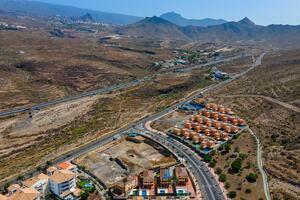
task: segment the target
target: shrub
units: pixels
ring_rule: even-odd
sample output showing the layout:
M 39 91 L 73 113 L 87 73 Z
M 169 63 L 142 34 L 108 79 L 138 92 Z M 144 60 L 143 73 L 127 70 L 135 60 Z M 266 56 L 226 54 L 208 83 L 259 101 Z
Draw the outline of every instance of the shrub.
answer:
M 248 188 L 248 189 L 245 190 L 245 193 L 251 193 L 252 191 L 252 190 Z
M 256 182 L 257 176 L 257 175 L 253 173 L 249 173 L 246 177 L 246 180 L 251 183 L 252 183 Z
M 222 173 L 222 169 L 218 167 L 218 169 L 217 167 L 215 173 L 219 175 Z
M 222 174 L 220 175 L 218 180 L 221 182 L 225 182 L 226 180 L 227 179 L 225 174 Z
M 248 155 L 243 153 L 239 153 L 239 158 L 242 158 L 240 159 L 245 160 L 248 156 Z
M 231 167 L 232 171 L 237 173 L 238 172 L 241 170 L 242 166 L 242 160 L 240 158 L 236 159 L 236 160 L 232 162 Z
M 238 153 L 240 152 L 240 148 L 238 146 L 234 148 L 234 151 Z
M 228 189 L 231 187 L 230 183 L 228 182 L 225 183 L 225 188 Z
M 203 156 L 205 162 L 211 162 L 212 160 L 212 156 L 211 156 L 207 154 L 205 156 L 204 154 L 204 158 Z
M 79 199 L 83 200 L 87 200 L 89 196 L 89 194 L 85 192 L 83 192 L 80 196 L 81 198 Z
M 223 145 L 223 148 L 225 152 L 229 152 L 231 148 L 231 145 L 228 143 L 227 143 Z
M 231 198 L 235 198 L 236 196 L 236 192 L 235 191 L 231 191 L 228 193 L 228 197 Z
M 209 167 L 211 167 L 212 168 L 216 166 L 216 162 L 213 160 L 209 163 Z

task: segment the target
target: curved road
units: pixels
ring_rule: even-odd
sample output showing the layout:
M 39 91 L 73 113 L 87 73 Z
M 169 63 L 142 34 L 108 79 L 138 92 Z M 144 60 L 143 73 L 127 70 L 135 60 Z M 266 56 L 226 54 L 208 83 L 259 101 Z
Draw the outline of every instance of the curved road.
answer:
M 233 81 L 244 75 L 253 69 L 261 64 L 261 60 L 265 54 L 262 54 L 250 68 L 244 72 L 232 78 L 214 85 L 209 86 L 198 92 L 194 95 L 190 97 L 185 99 L 178 103 L 168 108 L 163 111 L 144 118 L 139 121 L 133 123 L 124 127 L 113 133 L 107 135 L 94 141 L 87 144 L 79 148 L 65 154 L 52 161 L 52 164 L 57 164 L 64 161 L 73 159 L 81 155 L 85 154 L 98 148 L 98 147 L 108 143 L 112 141 L 116 136 L 125 134 L 124 132 L 129 130 L 135 127 L 139 126 L 143 127 L 146 122 L 151 121 L 162 116 L 195 99 L 207 92 L 216 88 L 220 87 Z M 217 181 L 213 177 L 210 172 L 210 171 L 194 153 L 187 147 L 182 144 L 171 139 L 167 138 L 163 136 L 159 136 L 150 132 L 146 132 L 152 137 L 160 140 L 164 143 L 177 151 L 181 156 L 185 158 L 188 163 L 195 174 L 197 181 L 200 187 L 205 199 L 214 200 L 225 199 Z M 23 175 L 28 176 L 38 173 L 34 168 Z M 9 182 L 15 181 L 17 179 L 10 179 Z M 85 96 L 90 96 L 86 92 Z M 203 182 L 206 185 L 202 185 Z

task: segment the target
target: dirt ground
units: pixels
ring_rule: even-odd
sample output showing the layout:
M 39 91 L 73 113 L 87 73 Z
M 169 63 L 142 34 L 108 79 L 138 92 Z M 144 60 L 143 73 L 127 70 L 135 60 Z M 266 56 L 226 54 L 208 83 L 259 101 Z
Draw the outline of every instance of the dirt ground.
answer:
M 238 196 L 234 199 L 243 199 L 252 200 L 265 199 L 262 181 L 262 177 L 258 168 L 257 168 L 256 145 L 254 138 L 248 131 L 243 131 L 238 138 L 233 140 L 231 146 L 231 150 L 223 156 L 221 152 L 217 152 L 213 157 L 216 159 L 217 163 L 214 169 L 221 168 L 223 172 L 221 173 L 226 175 L 227 181 L 231 186 L 226 191 L 236 191 Z M 229 170 L 231 164 L 235 159 L 239 157 L 239 153 L 247 154 L 247 158 L 243 160 L 242 167 L 243 169 L 241 173 L 233 173 Z M 244 178 L 250 173 L 254 173 L 258 175 L 255 183 L 250 183 Z M 246 193 L 245 190 L 250 189 L 252 193 Z M 238 152 L 234 151 L 238 148 Z
M 157 150 L 148 144 L 147 144 L 142 141 L 145 139 L 136 137 L 139 142 L 134 142 L 126 140 L 122 140 L 98 149 L 94 151 L 82 156 L 75 160 L 75 163 L 80 166 L 84 166 L 86 170 L 87 170 L 96 176 L 101 180 L 108 186 L 121 181 L 127 177 L 136 175 L 145 170 L 160 167 L 164 167 L 172 165 L 176 163 L 176 159 L 172 157 L 168 157 L 162 154 Z M 127 170 L 125 169 L 114 160 L 119 159 L 127 168 Z
M 299 183 L 300 179 L 299 172 L 300 155 L 299 148 L 299 131 L 300 117 L 298 104 L 300 91 L 299 85 L 300 75 L 299 66 L 300 50 L 293 50 L 295 51 L 276 52 L 267 55 L 263 60 L 263 64 L 245 76 L 231 83 L 224 87 L 213 92 L 208 97 L 207 99 L 230 107 L 243 118 L 246 120 L 250 127 L 258 136 L 263 146 L 263 157 L 270 184 L 269 183 L 272 198 L 277 200 L 284 199 L 297 199 L 300 194 Z

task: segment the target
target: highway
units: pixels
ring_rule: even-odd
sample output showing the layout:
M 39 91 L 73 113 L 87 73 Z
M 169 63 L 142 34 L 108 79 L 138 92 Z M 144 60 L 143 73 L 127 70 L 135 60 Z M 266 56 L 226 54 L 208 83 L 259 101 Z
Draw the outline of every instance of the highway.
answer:
M 144 128 L 145 123 L 152 121 L 165 115 L 173 111 L 179 107 L 195 99 L 212 90 L 225 85 L 239 78 L 255 68 L 261 64 L 261 61 L 265 54 L 261 54 L 259 57 L 248 70 L 232 78 L 217 84 L 211 85 L 199 91 L 194 95 L 190 97 L 184 99 L 180 102 L 168 108 L 163 111 L 146 117 L 138 121 L 124 127 L 113 133 L 104 136 L 79 148 L 60 156 L 56 159 L 50 162 L 54 165 L 67 160 L 71 160 L 96 149 L 114 140 L 115 137 L 124 135 L 126 131 L 138 127 Z M 144 129 L 141 130 L 145 130 L 146 136 L 151 137 L 157 141 L 162 141 L 165 145 L 170 147 L 171 149 L 175 149 L 178 155 L 183 157 L 190 166 L 192 171 L 193 171 L 197 181 L 197 184 L 202 192 L 205 199 L 214 200 L 224 199 L 222 192 L 217 182 L 213 177 L 208 169 L 199 158 L 199 157 L 193 154 L 189 148 L 178 142 L 170 139 L 164 136 L 150 132 Z M 26 172 L 25 177 L 28 176 L 33 175 L 38 173 L 36 169 L 34 169 Z M 16 181 L 16 179 L 11 179 L 6 182 L 11 182 Z
M 35 105 L 26 107 L 16 108 L 0 112 L 0 117 L 7 117 L 15 115 L 20 113 L 24 113 L 28 112 L 32 110 L 38 110 L 55 105 L 63 103 L 80 99 L 86 97 L 90 97 L 96 95 L 107 94 L 116 91 L 127 89 L 141 84 L 147 81 L 151 80 L 155 78 L 155 74 L 154 76 L 145 77 L 139 80 L 135 80 L 131 82 L 122 84 L 118 84 L 103 88 L 87 92 L 84 92 L 80 94 L 76 95 L 53 100 Z M 243 55 L 245 54 L 236 56 L 228 58 L 227 58 L 217 61 L 213 61 L 205 64 L 193 66 L 188 67 L 188 66 L 178 68 L 174 68 L 162 71 L 161 73 L 166 73 L 178 70 L 182 70 L 186 71 L 191 70 L 198 68 L 209 66 L 217 64 L 224 62 L 228 62 L 242 57 L 249 56 L 248 55 Z

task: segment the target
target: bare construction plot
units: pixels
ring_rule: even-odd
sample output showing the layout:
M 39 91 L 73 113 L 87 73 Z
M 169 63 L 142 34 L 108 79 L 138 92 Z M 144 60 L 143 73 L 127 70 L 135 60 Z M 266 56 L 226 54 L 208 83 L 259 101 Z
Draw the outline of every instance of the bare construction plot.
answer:
M 127 177 L 136 175 L 145 170 L 160 167 L 166 167 L 177 163 L 176 159 L 170 155 L 167 151 L 158 146 L 151 146 L 149 142 L 145 139 L 141 137 L 136 137 L 130 140 L 124 139 L 120 141 L 113 143 L 89 153 L 75 160 L 78 165 L 83 166 L 91 173 L 98 177 L 101 180 L 108 186 L 121 181 Z

